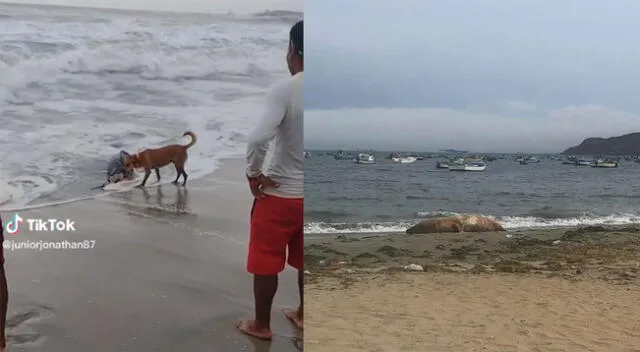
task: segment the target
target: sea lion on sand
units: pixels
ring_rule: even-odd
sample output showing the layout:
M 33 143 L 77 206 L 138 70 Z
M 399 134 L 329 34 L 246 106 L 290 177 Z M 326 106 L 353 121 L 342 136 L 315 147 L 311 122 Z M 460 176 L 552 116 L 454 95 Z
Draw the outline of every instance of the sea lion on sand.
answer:
M 497 222 L 487 217 L 471 215 L 461 215 L 457 216 L 445 217 L 429 219 L 423 221 L 406 230 L 407 235 L 408 234 L 448 233 L 469 232 L 486 232 L 505 231 L 503 227 Z

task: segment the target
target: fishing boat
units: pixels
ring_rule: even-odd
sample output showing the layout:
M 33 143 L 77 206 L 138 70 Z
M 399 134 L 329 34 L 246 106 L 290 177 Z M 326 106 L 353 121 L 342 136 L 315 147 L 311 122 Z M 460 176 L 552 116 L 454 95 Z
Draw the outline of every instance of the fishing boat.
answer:
M 405 157 L 394 157 L 390 160 L 395 163 L 407 164 L 412 163 L 418 160 L 417 157 L 411 156 L 407 156 Z
M 481 161 L 465 161 L 461 162 L 457 161 L 455 162 L 450 164 L 449 166 L 449 170 L 452 171 L 485 171 L 487 167 L 486 163 L 485 163 Z
M 539 163 L 540 161 L 539 159 L 533 156 L 528 156 L 524 157 L 520 157 L 516 159 L 521 165 L 526 165 L 532 163 Z
M 593 160 L 585 159 L 576 159 L 575 164 L 577 166 L 590 166 L 593 164 Z
M 594 160 L 591 165 L 591 167 L 598 168 L 616 168 L 618 167 L 618 163 L 617 161 L 609 160 L 597 159 L 599 160 Z
M 354 162 L 358 164 L 375 164 L 375 159 L 374 155 L 365 153 L 359 153 L 357 157 Z
M 356 156 L 356 155 L 352 153 L 340 150 L 333 154 L 335 160 L 353 160 Z
M 439 169 L 449 169 L 449 163 L 447 162 L 437 162 L 436 164 L 436 168 Z

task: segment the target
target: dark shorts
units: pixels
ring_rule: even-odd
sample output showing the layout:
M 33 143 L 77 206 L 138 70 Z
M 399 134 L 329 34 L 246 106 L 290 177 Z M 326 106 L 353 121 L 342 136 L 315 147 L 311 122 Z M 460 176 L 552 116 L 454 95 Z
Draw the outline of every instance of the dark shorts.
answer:
M 247 271 L 256 275 L 275 275 L 283 271 L 286 263 L 299 270 L 304 269 L 303 218 L 303 198 L 284 198 L 267 195 L 264 199 L 255 199 L 251 214 L 250 237 L 247 265 Z

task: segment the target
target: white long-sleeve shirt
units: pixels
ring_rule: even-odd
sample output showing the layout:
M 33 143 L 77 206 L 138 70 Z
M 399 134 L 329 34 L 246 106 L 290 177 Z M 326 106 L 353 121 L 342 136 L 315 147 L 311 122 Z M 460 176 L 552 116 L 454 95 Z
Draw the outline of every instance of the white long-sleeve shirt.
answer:
M 249 137 L 246 156 L 247 166 L 247 176 L 253 177 L 262 173 L 280 184 L 278 189 L 268 188 L 263 191 L 267 194 L 287 198 L 304 198 L 304 139 L 303 120 L 304 110 L 303 87 L 303 72 L 299 72 L 274 86 L 267 96 L 266 107 L 255 128 Z M 269 164 L 265 168 L 264 164 L 269 144 L 273 140 L 271 147 L 273 153 Z

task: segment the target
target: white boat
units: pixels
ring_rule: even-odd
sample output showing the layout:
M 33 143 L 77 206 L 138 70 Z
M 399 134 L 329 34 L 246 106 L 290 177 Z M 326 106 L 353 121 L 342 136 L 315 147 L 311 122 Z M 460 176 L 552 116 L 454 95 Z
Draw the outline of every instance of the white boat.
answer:
M 359 153 L 356 159 L 355 158 L 355 163 L 360 164 L 373 164 L 375 163 L 375 159 L 374 155 L 365 153 Z
M 616 161 L 598 159 L 592 162 L 591 167 L 598 168 L 617 168 L 618 166 L 618 162 Z
M 521 165 L 525 165 L 533 163 L 539 163 L 540 161 L 538 158 L 531 156 L 527 157 L 524 157 L 520 158 L 517 160 Z
M 439 169 L 449 169 L 450 164 L 447 162 L 437 162 L 436 164 L 436 168 Z
M 583 159 L 578 159 L 575 161 L 575 165 L 578 166 L 590 166 L 593 164 L 593 160 Z
M 449 170 L 452 171 L 485 171 L 487 167 L 487 165 L 483 162 L 477 161 L 469 162 L 465 161 L 461 162 L 458 161 L 453 163 L 449 164 Z
M 419 159 L 417 157 L 409 156 L 406 157 L 394 157 L 392 158 L 392 162 L 396 163 L 407 164 L 412 163 L 418 160 Z

